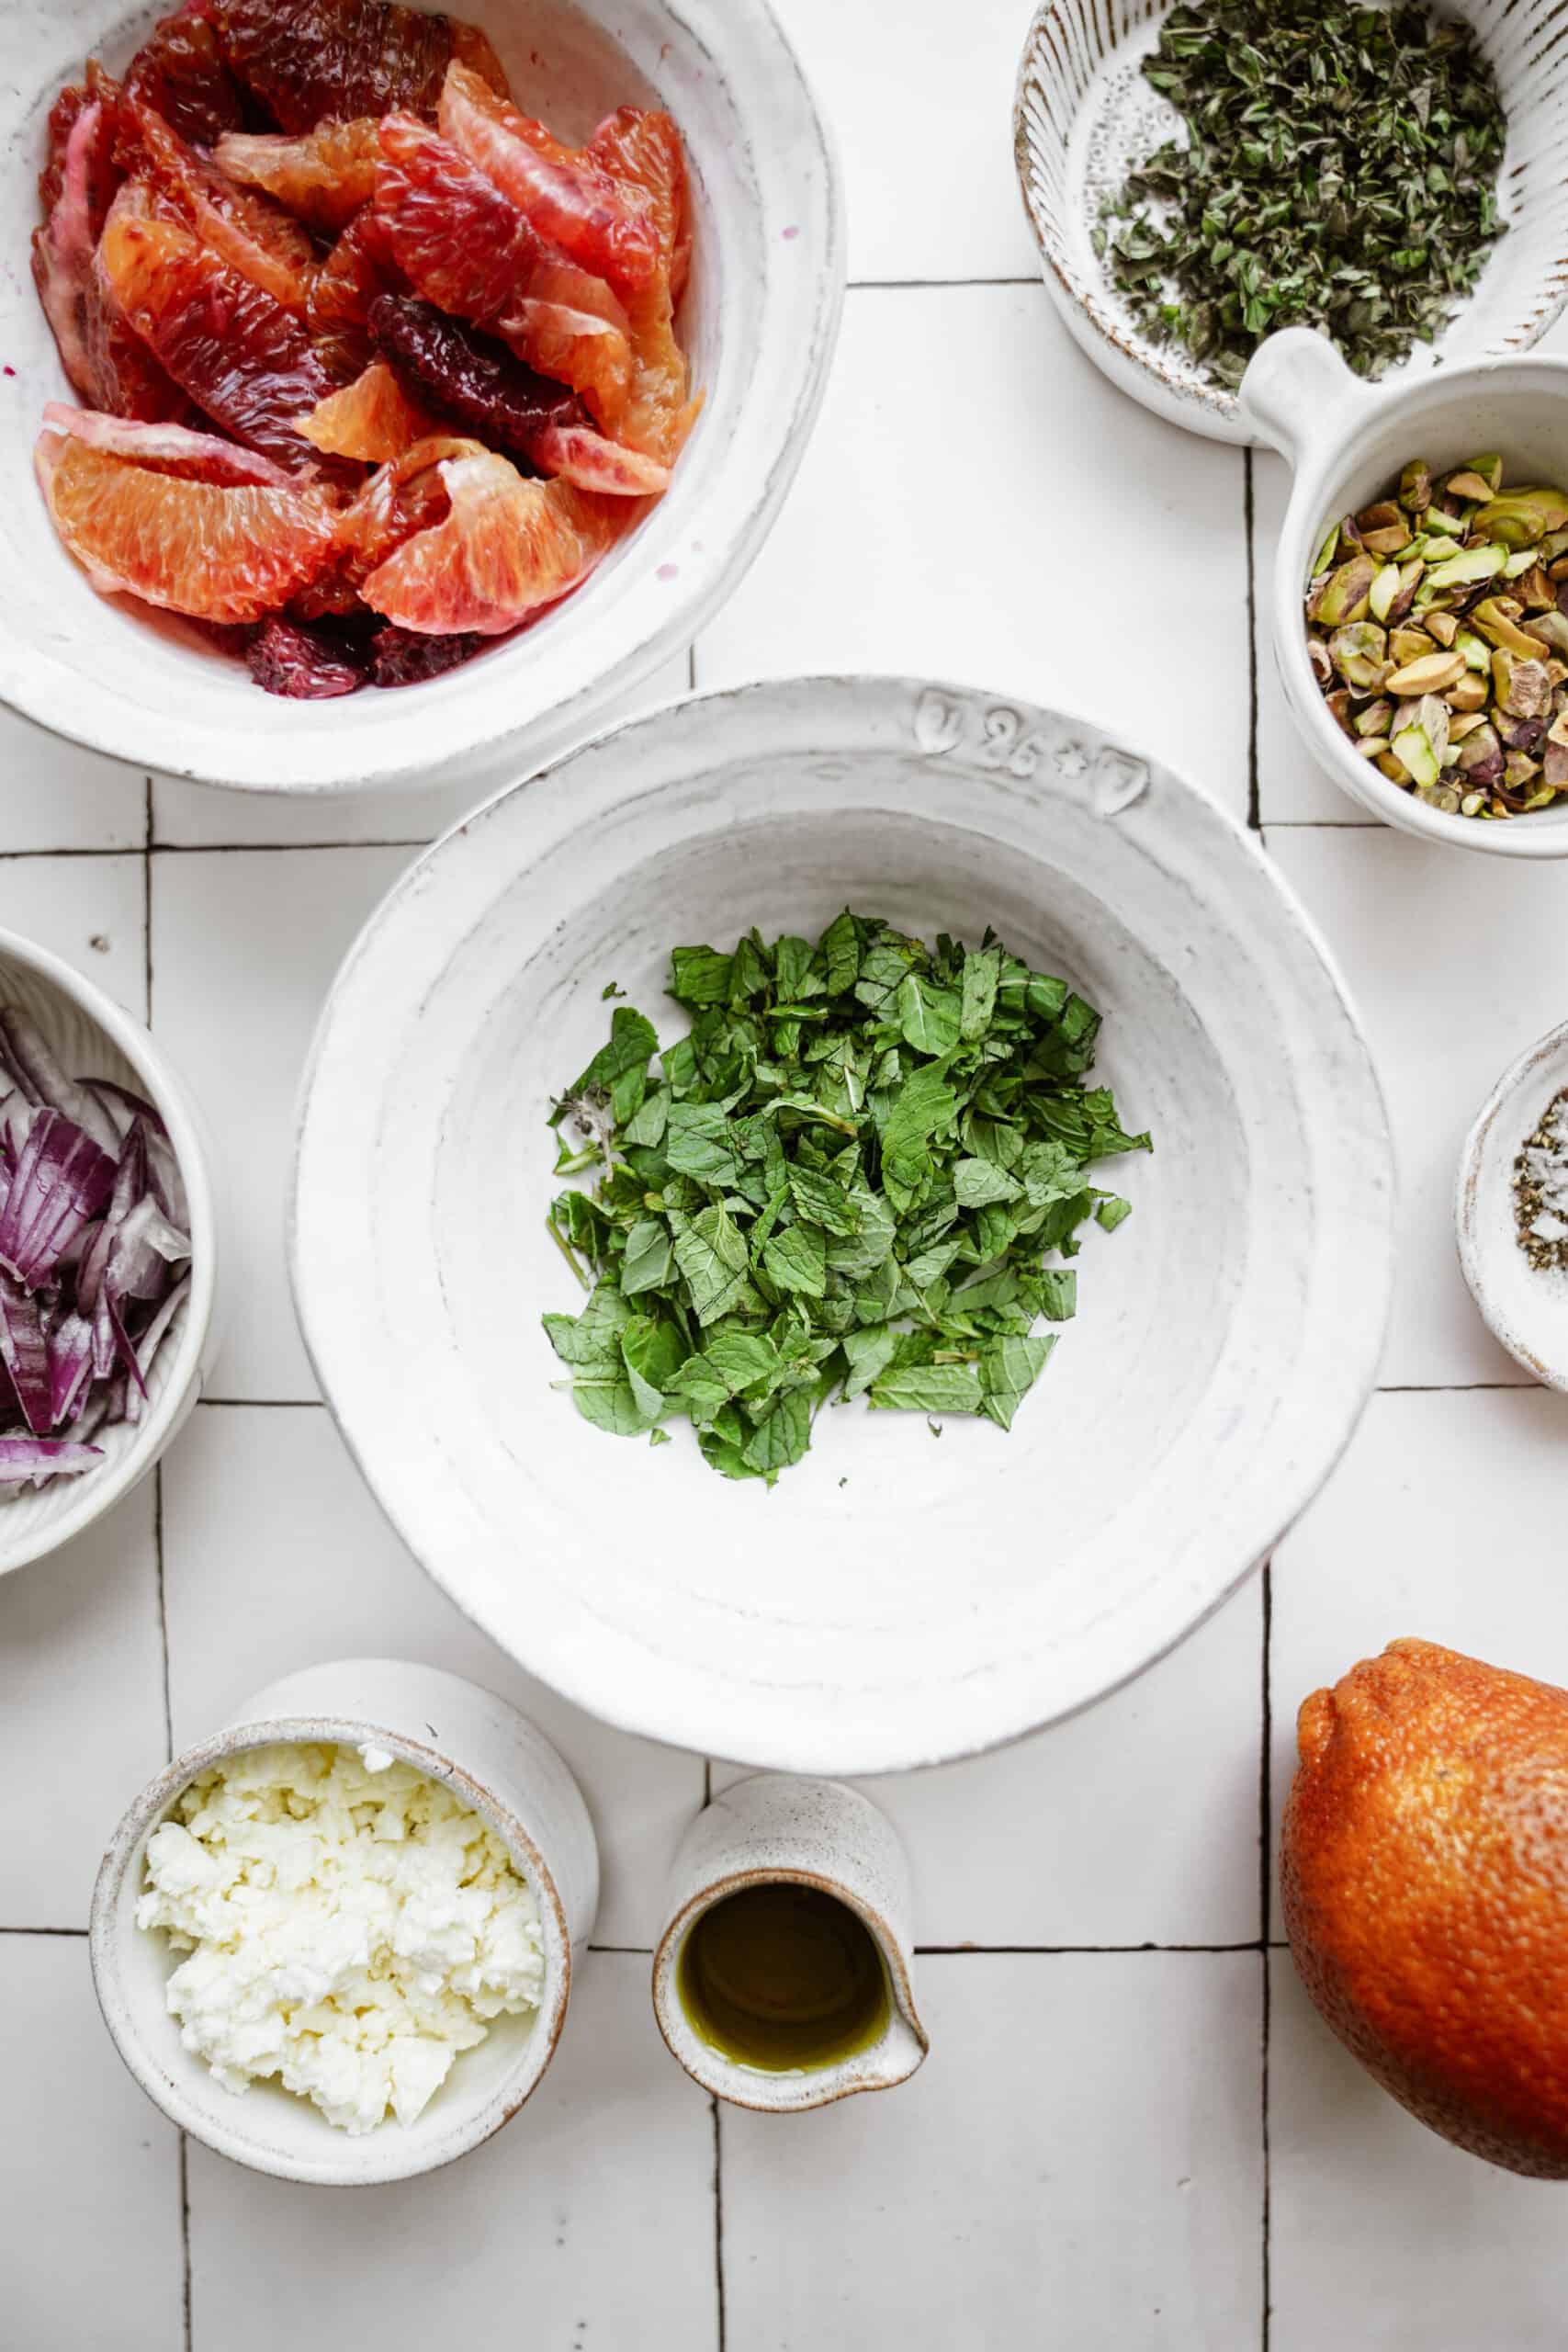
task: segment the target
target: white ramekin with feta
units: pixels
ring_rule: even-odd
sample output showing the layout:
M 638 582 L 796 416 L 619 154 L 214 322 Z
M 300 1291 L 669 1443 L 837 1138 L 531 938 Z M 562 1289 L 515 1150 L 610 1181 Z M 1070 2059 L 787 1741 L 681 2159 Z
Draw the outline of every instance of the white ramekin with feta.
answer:
M 570 1987 L 573 1951 L 587 1940 L 598 1898 L 598 1863 L 591 1821 L 569 1770 L 532 1724 L 493 1696 L 436 1669 L 389 1661 L 351 1661 L 307 1669 L 250 1702 L 240 1724 L 178 1758 L 130 1808 L 105 1858 L 95 1895 L 91 1945 L 99 2003 L 127 2064 L 168 2116 L 220 2152 L 286 2177 L 344 2184 L 402 2177 L 448 2161 L 506 2122 L 535 2087 L 558 2042 Z

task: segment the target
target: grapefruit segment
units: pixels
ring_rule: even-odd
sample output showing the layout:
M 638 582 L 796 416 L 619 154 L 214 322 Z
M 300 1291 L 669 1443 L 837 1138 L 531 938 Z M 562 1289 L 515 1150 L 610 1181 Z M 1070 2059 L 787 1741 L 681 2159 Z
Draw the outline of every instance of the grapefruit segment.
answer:
M 536 435 L 547 426 L 581 423 L 582 410 L 574 392 L 536 374 L 499 344 L 489 341 L 428 303 L 412 298 L 385 295 L 371 305 L 370 326 L 379 346 L 413 385 L 465 428 L 527 455 Z
M 372 208 L 367 205 L 354 218 L 332 249 L 312 287 L 308 308 L 309 322 L 323 363 L 344 381 L 362 371 L 376 354 L 367 323 L 369 305 L 382 292 L 406 289 L 406 283 L 391 258 L 389 247 Z
M 233 269 L 177 222 L 126 216 L 109 220 L 99 252 L 109 286 L 126 318 L 168 374 L 215 421 L 248 447 L 259 450 L 296 475 L 314 469 L 318 461 L 292 422 L 336 389 L 301 322 L 254 283 Z
M 212 13 L 227 63 L 287 132 L 307 132 L 324 118 L 342 119 L 380 115 L 398 107 L 434 113 L 448 62 L 462 58 L 482 85 L 506 91 L 505 77 L 486 38 L 473 28 L 455 26 L 448 17 L 382 0 L 219 0 Z
M 649 284 L 660 266 L 659 246 L 646 191 L 627 182 L 618 182 L 598 155 L 566 148 L 541 125 L 522 115 L 461 62 L 450 65 L 441 92 L 438 119 L 442 134 L 485 174 L 527 217 L 541 238 L 623 294 Z
M 523 212 L 474 163 L 412 117 L 395 113 L 379 126 L 383 159 L 376 185 L 376 214 L 402 273 L 426 300 L 481 326 L 493 327 L 525 364 L 584 394 L 603 424 L 611 422 L 630 388 L 631 354 L 626 311 L 606 283 L 544 243 Z
M 128 99 L 144 101 L 182 138 L 200 146 L 210 146 L 225 130 L 240 129 L 245 118 L 242 96 L 225 62 L 213 26 L 199 15 L 182 11 L 161 21 L 128 67 L 124 86 Z
M 319 266 L 315 249 L 306 231 L 289 214 L 265 198 L 236 185 L 146 106 L 128 106 L 121 150 L 160 193 L 165 196 L 204 244 L 286 310 L 300 317 L 307 312 L 310 288 Z
M 231 441 L 171 422 L 140 422 L 50 401 L 43 410 L 45 427 L 149 469 L 193 480 L 293 489 L 298 486 L 274 461 Z
M 364 602 L 399 626 L 422 634 L 501 634 L 581 582 L 614 542 L 629 511 L 626 502 L 600 500 L 564 482 L 526 481 L 503 458 L 489 451 L 444 461 L 440 469 L 452 509 L 445 521 L 410 538 L 364 581 Z
M 298 422 L 298 429 L 318 450 L 329 455 L 378 464 L 397 458 L 435 429 L 432 419 L 408 397 L 390 366 L 377 359 L 349 386 L 327 397 Z
M 671 480 L 669 469 L 650 458 L 601 435 L 584 424 L 546 426 L 534 435 L 527 455 L 543 472 L 604 495 L 624 497 L 660 495 Z
M 38 447 L 39 473 L 59 536 L 98 586 L 215 623 L 251 622 L 285 604 L 325 563 L 333 544 L 333 516 L 323 503 L 293 489 L 186 480 L 138 466 L 126 458 L 62 434 L 45 432 Z
M 367 117 L 348 121 L 327 120 L 299 136 L 228 132 L 216 143 L 215 163 L 232 182 L 262 189 L 316 231 L 340 232 L 373 196 L 380 148 L 377 118 Z

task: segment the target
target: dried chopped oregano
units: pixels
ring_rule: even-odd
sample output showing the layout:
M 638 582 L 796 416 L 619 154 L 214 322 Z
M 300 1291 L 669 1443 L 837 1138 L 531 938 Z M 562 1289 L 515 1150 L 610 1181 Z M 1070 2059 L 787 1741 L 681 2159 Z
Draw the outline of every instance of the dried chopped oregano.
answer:
M 940 936 L 935 948 L 846 910 L 817 942 L 748 934 L 729 955 L 702 945 L 673 950 L 669 992 L 692 1013 L 690 1034 L 661 1051 L 652 1024 L 631 1006 L 616 1006 L 609 1041 L 554 1109 L 560 1175 L 596 1174 L 594 1190 L 568 1189 L 551 1204 L 550 1230 L 592 1295 L 581 1314 L 542 1318 L 584 1418 L 618 1435 L 660 1434 L 668 1418 L 688 1416 L 708 1464 L 728 1477 L 774 1480 L 807 1452 L 817 1408 L 834 1395 L 886 1408 L 984 1416 L 1007 1430 L 1055 1343 L 1034 1327 L 1075 1315 L 1077 1274 L 1067 1265 L 1087 1219 L 1114 1231 L 1130 1204 L 1088 1181 L 1092 1162 L 1151 1145 L 1122 1129 L 1110 1090 L 1086 1086 L 1101 1016 L 1061 978 L 1033 972 L 988 935 L 976 951 Z
M 1440 332 L 1503 230 L 1495 192 L 1507 129 L 1493 75 L 1468 26 L 1409 5 L 1386 8 L 1292 0 L 1201 0 L 1171 12 L 1144 74 L 1182 113 L 1188 139 L 1163 144 L 1103 207 L 1094 243 L 1146 333 L 1181 346 L 1221 383 L 1235 387 L 1258 342 L 1277 329 L 1300 324 L 1327 332 L 1356 372 L 1373 377 Z

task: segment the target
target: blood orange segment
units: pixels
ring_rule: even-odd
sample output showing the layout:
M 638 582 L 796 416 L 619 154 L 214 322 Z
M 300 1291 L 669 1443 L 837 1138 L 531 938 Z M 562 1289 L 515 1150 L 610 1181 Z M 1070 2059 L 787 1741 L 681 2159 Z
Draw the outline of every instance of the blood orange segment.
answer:
M 525 214 L 542 239 L 558 247 L 568 259 L 602 277 L 622 295 L 649 284 L 660 267 L 660 253 L 646 191 L 616 180 L 599 156 L 565 148 L 540 125 L 521 115 L 470 70 L 456 61 L 447 71 L 440 99 L 439 122 L 443 136 L 470 160 Z
M 410 538 L 364 581 L 363 600 L 388 619 L 421 634 L 501 634 L 580 583 L 615 542 L 630 511 L 625 501 L 602 500 L 561 481 L 525 481 L 504 458 L 484 450 L 475 456 L 445 461 L 440 469 L 452 508 L 445 521 Z
M 367 325 L 369 305 L 382 292 L 407 289 L 407 284 L 392 260 L 389 245 L 372 208 L 367 206 L 357 214 L 333 245 L 312 287 L 308 311 L 309 322 L 323 362 L 342 381 L 350 379 L 370 363 L 376 350 Z
M 649 283 L 627 299 L 633 369 L 627 399 L 615 424 L 616 437 L 668 467 L 672 465 L 692 429 L 701 403 L 690 397 L 689 368 L 674 331 L 674 308 L 687 276 L 691 244 L 688 194 L 683 153 L 678 130 L 669 115 L 622 107 L 595 131 L 591 148 L 621 184 L 642 189 L 659 243 L 660 264 Z
M 467 157 L 412 117 L 395 113 L 379 127 L 384 160 L 377 179 L 376 213 L 400 268 L 419 293 L 446 311 L 499 332 L 525 363 L 582 393 L 604 424 L 613 419 L 630 389 L 631 355 L 626 311 L 606 284 L 544 243 L 520 209 Z
M 39 475 L 60 537 L 102 590 L 131 593 L 146 601 L 207 620 L 229 624 L 253 621 L 285 604 L 325 562 L 333 545 L 333 516 L 322 503 L 293 490 L 190 481 L 150 470 L 72 437 L 45 433 L 39 444 Z
M 603 495 L 619 497 L 658 496 L 669 486 L 670 469 L 649 457 L 599 435 L 586 425 L 568 424 L 546 427 L 534 435 L 527 455 L 542 471 Z
M 298 421 L 299 431 L 320 452 L 377 464 L 396 458 L 436 429 L 434 421 L 407 395 L 391 368 L 383 360 L 374 361 L 353 383 L 328 397 Z
M 87 345 L 86 307 L 91 298 L 93 264 L 97 232 L 92 219 L 92 187 L 106 135 L 113 136 L 104 102 L 96 99 L 75 109 L 68 123 L 58 165 L 58 187 L 47 219 L 32 238 L 33 277 L 69 380 L 86 398 L 93 398 L 96 387 Z
M 359 690 L 367 683 L 370 666 L 368 649 L 328 629 L 310 627 L 276 615 L 262 625 L 246 650 L 247 663 L 254 682 L 273 695 L 293 699 L 336 699 Z
M 414 533 L 429 529 L 446 518 L 451 504 L 440 469 L 444 459 L 482 454 L 482 445 L 438 433 L 381 468 L 355 499 L 337 516 L 332 561 L 296 603 L 307 614 L 348 612 L 357 606 L 359 587 L 367 577 Z
M 45 427 L 153 470 L 168 472 L 187 479 L 234 484 L 267 485 L 293 491 L 299 486 L 272 460 L 231 441 L 171 422 L 140 422 L 50 401 L 43 410 Z
M 292 423 L 336 389 L 302 324 L 262 289 L 230 267 L 183 227 L 171 221 L 127 217 L 110 219 L 99 251 L 109 285 L 124 315 L 173 379 L 213 419 L 247 446 L 271 457 L 291 473 L 310 472 L 321 463 Z
M 46 136 L 46 162 L 38 182 L 40 218 L 46 222 L 59 200 L 64 186 L 71 134 L 80 116 L 91 107 L 98 107 L 95 131 L 81 160 L 81 187 L 90 235 L 95 243 L 124 172 L 113 155 L 118 87 L 94 60 L 87 65 L 84 84 L 68 86 L 55 101 L 49 117 Z
M 640 187 L 648 196 L 654 229 L 672 304 L 678 305 L 688 278 L 692 244 L 689 191 L 683 147 L 677 126 L 668 112 L 623 107 L 604 119 L 589 142 L 589 153 L 598 157 L 616 179 Z
M 245 117 L 242 95 L 226 64 L 213 27 L 203 17 L 183 12 L 162 20 L 138 52 L 125 74 L 126 97 L 145 102 L 181 137 L 200 146 L 210 146 L 225 130 L 241 129 Z
M 488 340 L 431 305 L 412 298 L 382 295 L 371 307 L 370 326 L 379 346 L 424 395 L 470 431 L 528 455 L 536 435 L 548 426 L 581 423 L 583 413 L 576 395 L 566 387 L 537 375 L 500 345 Z
M 315 248 L 303 226 L 268 198 L 239 186 L 183 140 L 150 107 L 128 105 L 122 111 L 125 153 L 154 187 L 168 198 L 204 244 L 286 310 L 302 318 L 307 311 L 310 288 L 319 266 Z
M 482 649 L 486 640 L 475 632 L 443 637 L 422 635 L 389 625 L 377 632 L 371 640 L 374 684 L 388 688 L 420 683 L 465 663 Z
M 350 119 L 405 107 L 417 112 L 434 113 L 448 62 L 462 57 L 484 85 L 505 91 L 505 78 L 488 41 L 473 28 L 456 27 L 448 17 L 380 0 L 218 0 L 213 15 L 228 64 L 287 132 L 309 131 L 322 119 Z
M 343 230 L 373 196 L 380 148 L 378 119 L 367 117 L 349 121 L 326 120 L 301 136 L 229 132 L 218 141 L 214 160 L 231 181 L 263 189 L 313 229 L 335 233 Z

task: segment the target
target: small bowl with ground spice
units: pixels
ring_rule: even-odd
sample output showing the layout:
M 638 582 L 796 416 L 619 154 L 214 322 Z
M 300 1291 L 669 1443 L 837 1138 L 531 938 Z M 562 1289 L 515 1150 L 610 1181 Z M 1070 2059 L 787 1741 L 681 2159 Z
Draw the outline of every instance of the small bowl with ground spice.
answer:
M 1296 724 L 1320 765 L 1358 802 L 1394 826 L 1449 844 L 1517 857 L 1568 858 L 1568 361 L 1537 356 L 1483 362 L 1375 390 L 1355 378 L 1325 336 L 1292 329 L 1265 343 L 1249 365 L 1239 400 L 1247 424 L 1292 461 L 1296 478 L 1277 551 L 1270 607 L 1276 665 Z
M 1568 1023 L 1562 1023 L 1520 1057 L 1501 1078 L 1467 1139 L 1461 1163 L 1456 1202 L 1456 1231 L 1461 1268 L 1484 1320 L 1498 1340 L 1529 1373 L 1551 1387 L 1568 1391 Z
M 1568 48 L 1557 37 L 1558 0 L 1474 0 L 1371 9 L 1342 0 L 1041 0 L 1024 47 L 1014 112 L 1015 162 L 1047 289 L 1080 345 L 1111 379 L 1169 422 L 1238 445 L 1260 437 L 1236 401 L 1247 360 L 1267 335 L 1297 325 L 1328 332 L 1361 377 L 1416 381 L 1438 365 L 1528 350 L 1568 302 L 1568 186 L 1560 165 L 1568 126 Z

